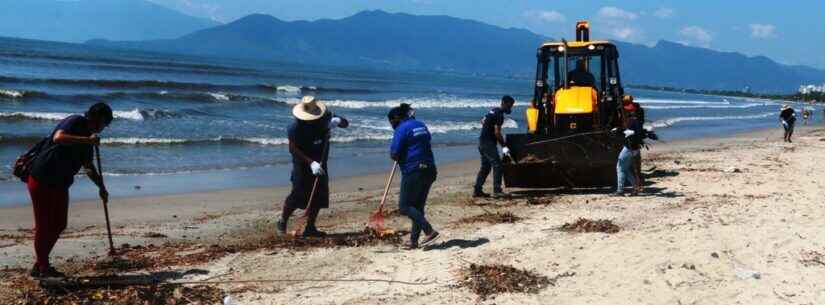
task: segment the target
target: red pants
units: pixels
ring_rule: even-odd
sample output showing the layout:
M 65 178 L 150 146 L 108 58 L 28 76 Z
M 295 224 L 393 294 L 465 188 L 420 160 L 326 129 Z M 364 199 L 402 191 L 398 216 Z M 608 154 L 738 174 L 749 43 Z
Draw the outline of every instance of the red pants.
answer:
M 49 256 L 60 235 L 65 229 L 67 225 L 68 207 L 69 196 L 68 189 L 55 188 L 40 184 L 34 178 L 30 176 L 27 184 L 32 202 L 34 213 L 34 245 L 36 257 L 36 265 L 41 269 L 50 266 L 49 260 Z

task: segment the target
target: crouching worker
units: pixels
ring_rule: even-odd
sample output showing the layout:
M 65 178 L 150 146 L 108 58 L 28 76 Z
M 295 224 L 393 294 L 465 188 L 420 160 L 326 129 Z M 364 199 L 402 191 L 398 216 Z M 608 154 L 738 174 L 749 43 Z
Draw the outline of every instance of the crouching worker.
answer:
M 292 188 L 290 193 L 285 200 L 281 216 L 277 223 L 277 230 L 282 234 L 286 234 L 288 220 L 296 209 L 305 209 L 309 206 L 306 225 L 302 234 L 303 237 L 325 237 L 325 233 L 316 228 L 316 219 L 321 209 L 329 208 L 329 182 L 327 171 L 328 148 L 331 130 L 337 127 L 346 128 L 350 125 L 346 119 L 328 112 L 326 106 L 314 97 L 306 95 L 301 102 L 293 107 L 293 115 L 296 119 L 288 128 L 289 149 L 293 160 L 293 167 L 291 175 Z M 317 177 L 318 181 L 316 189 L 312 198 L 313 202 L 309 203 Z
M 635 105 L 631 103 L 624 106 L 625 111 L 628 115 L 625 123 L 626 129 L 620 130 L 614 127 L 613 132 L 620 132 L 624 139 L 623 147 L 618 157 L 617 168 L 617 187 L 613 195 L 616 196 L 624 196 L 624 183 L 628 181 L 633 190 L 631 195 L 638 195 L 638 190 L 636 187 L 636 177 L 634 173 L 634 158 L 639 155 L 642 143 L 643 132 L 642 125 L 636 117 L 636 109 Z
M 412 223 L 410 240 L 403 248 L 410 250 L 425 245 L 435 240 L 440 235 L 425 218 L 425 206 L 429 191 L 437 176 L 433 153 L 431 147 L 431 135 L 424 123 L 415 119 L 410 105 L 403 104 L 392 109 L 388 114 L 388 119 L 395 132 L 390 147 L 391 158 L 398 162 L 402 173 L 399 209 L 402 214 L 410 218 Z M 419 244 L 420 235 L 422 230 L 426 236 L 423 241 Z
M 109 195 L 96 168 L 93 164 L 93 146 L 100 143 L 99 135 L 113 120 L 112 110 L 107 104 L 99 103 L 94 105 L 83 115 L 72 115 L 62 120 L 53 131 L 48 141 L 32 162 L 27 184 L 31 199 L 34 213 L 34 246 L 36 261 L 30 275 L 37 278 L 48 277 L 62 277 L 66 276 L 50 265 L 49 255 L 67 225 L 69 190 L 74 181 L 74 177 L 82 166 L 90 180 L 98 186 L 100 198 L 107 204 Z

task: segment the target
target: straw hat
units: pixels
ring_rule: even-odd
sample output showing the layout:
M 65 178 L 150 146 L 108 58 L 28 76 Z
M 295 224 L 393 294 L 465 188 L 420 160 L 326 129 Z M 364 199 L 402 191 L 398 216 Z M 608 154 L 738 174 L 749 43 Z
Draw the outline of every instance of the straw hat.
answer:
M 292 112 L 295 117 L 300 120 L 307 121 L 311 121 L 319 119 L 324 116 L 327 110 L 325 104 L 320 101 L 313 96 L 304 96 L 300 103 L 296 104 L 293 108 Z

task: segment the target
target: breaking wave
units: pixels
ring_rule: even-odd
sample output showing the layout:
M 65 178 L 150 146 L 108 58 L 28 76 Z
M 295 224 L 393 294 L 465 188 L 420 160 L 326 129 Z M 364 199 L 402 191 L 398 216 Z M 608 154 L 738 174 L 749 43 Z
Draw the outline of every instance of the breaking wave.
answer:
M 652 125 L 657 128 L 663 128 L 670 127 L 676 124 L 681 122 L 696 121 L 704 121 L 727 120 L 739 120 L 758 119 L 765 118 L 773 116 L 777 116 L 777 112 L 768 112 L 759 114 L 752 115 L 730 116 L 704 116 L 684 117 L 680 117 L 658 120 L 653 122 Z
M 128 111 L 114 111 L 113 115 L 115 119 L 123 119 L 137 121 L 141 121 L 162 118 L 178 117 L 182 115 L 173 112 L 153 109 L 135 109 Z M 56 112 L 0 112 L 0 120 L 42 120 L 57 121 L 62 120 L 69 116 L 73 115 L 76 113 Z
M 330 107 L 353 109 L 380 108 L 392 108 L 404 103 L 410 104 L 414 108 L 422 109 L 431 108 L 491 108 L 500 105 L 500 99 L 483 99 L 447 97 L 443 98 L 420 98 L 398 99 L 379 101 L 347 100 L 322 100 L 326 105 Z M 289 98 L 283 100 L 289 104 L 295 104 L 299 102 L 299 99 Z M 528 105 L 526 103 L 517 103 L 516 106 Z

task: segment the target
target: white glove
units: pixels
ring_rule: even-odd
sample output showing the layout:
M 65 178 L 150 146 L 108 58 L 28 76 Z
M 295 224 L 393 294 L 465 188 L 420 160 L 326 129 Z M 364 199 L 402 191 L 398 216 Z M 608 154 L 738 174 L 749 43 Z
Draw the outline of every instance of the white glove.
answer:
M 321 176 L 325 175 L 325 173 L 323 169 L 321 164 L 317 162 L 313 161 L 310 165 L 313 175 L 317 176 Z
M 330 120 L 329 125 L 329 129 L 333 129 L 339 127 L 339 126 L 341 123 L 341 118 L 337 117 L 334 117 Z
M 782 121 L 782 125 L 786 127 L 788 126 L 788 122 L 783 120 Z
M 631 130 L 626 130 L 622 133 L 624 133 L 625 137 L 629 137 L 635 134 L 635 131 Z
M 503 155 L 510 156 L 510 149 L 506 146 L 502 148 L 502 151 Z

